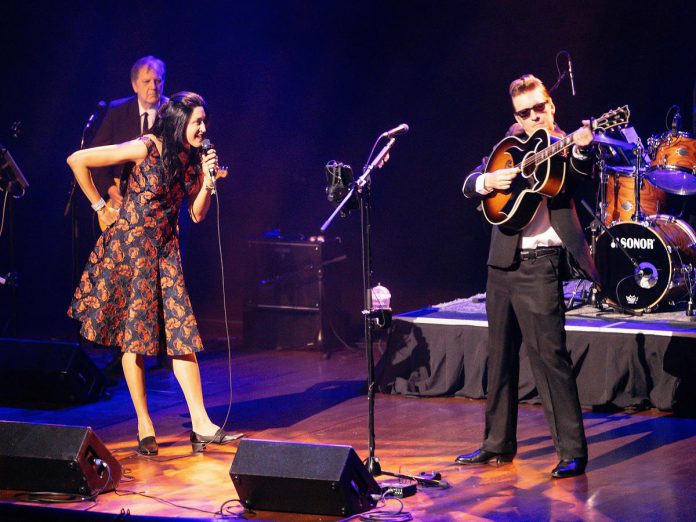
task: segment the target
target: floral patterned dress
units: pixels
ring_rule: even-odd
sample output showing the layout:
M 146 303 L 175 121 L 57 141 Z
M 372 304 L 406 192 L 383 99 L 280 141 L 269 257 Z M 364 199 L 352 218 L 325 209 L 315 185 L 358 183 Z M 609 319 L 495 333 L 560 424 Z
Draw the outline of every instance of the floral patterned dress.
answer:
M 69 316 L 82 322 L 81 334 L 87 339 L 103 345 L 118 346 L 124 352 L 153 355 L 166 348 L 168 355 L 183 355 L 202 350 L 202 344 L 184 280 L 180 254 L 177 223 L 182 201 L 189 193 L 197 189 L 197 170 L 188 164 L 178 178 L 165 171 L 162 159 L 154 142 L 148 136 L 140 138 L 147 145 L 148 156 L 134 168 L 128 180 L 127 192 L 117 220 L 103 232 L 90 256 L 68 312 Z M 188 161 L 184 153 L 180 159 Z

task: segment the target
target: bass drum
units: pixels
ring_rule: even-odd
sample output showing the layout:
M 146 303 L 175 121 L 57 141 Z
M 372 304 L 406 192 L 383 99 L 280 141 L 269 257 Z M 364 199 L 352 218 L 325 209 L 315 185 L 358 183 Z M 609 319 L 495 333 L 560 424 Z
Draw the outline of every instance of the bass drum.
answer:
M 668 215 L 654 215 L 641 222 L 620 222 L 610 226 L 609 231 L 613 237 L 604 232 L 597 238 L 595 260 L 600 276 L 604 297 L 609 303 L 634 311 L 652 311 L 662 300 L 677 300 L 689 296 L 689 276 L 696 263 L 696 233 L 686 222 Z M 634 265 L 618 244 L 631 256 L 638 266 Z

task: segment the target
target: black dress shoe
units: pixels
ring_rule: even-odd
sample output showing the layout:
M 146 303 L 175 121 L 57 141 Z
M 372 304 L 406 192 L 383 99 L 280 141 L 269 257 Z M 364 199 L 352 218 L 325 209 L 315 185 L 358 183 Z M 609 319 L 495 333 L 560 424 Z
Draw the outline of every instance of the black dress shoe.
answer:
M 143 440 L 139 439 L 139 435 L 137 433 L 136 437 L 138 442 L 138 453 L 149 456 L 158 454 L 158 444 L 154 436 L 145 437 Z
M 587 458 L 574 458 L 576 459 L 565 460 L 561 460 L 556 467 L 552 470 L 551 475 L 554 478 L 566 478 L 584 474 L 587 462 Z
M 193 452 L 202 452 L 208 444 L 213 444 L 222 445 L 227 444 L 235 440 L 242 438 L 245 434 L 241 433 L 228 433 L 223 428 L 219 428 L 215 435 L 211 437 L 203 436 L 191 431 L 190 438 Z
M 487 463 L 492 460 L 495 460 L 496 464 L 511 462 L 514 458 L 514 454 L 500 453 L 491 452 L 481 449 L 479 449 L 471 453 L 460 455 L 455 459 L 455 463 L 463 465 L 482 464 Z

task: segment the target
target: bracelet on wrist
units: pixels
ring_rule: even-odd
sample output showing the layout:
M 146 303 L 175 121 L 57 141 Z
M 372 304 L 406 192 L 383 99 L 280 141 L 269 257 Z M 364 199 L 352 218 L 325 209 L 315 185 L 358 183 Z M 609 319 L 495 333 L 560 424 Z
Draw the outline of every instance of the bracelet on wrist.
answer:
M 101 198 L 95 203 L 91 204 L 92 209 L 96 212 L 98 212 L 104 208 L 105 208 L 106 204 L 105 199 Z

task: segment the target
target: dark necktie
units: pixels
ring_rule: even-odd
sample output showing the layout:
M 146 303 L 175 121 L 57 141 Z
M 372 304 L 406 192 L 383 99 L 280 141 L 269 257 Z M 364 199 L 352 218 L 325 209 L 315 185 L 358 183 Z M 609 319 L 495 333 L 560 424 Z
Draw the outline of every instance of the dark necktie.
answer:
M 143 115 L 143 122 L 142 129 L 142 133 L 145 134 L 147 133 L 149 129 L 148 118 L 148 114 L 146 111 Z

